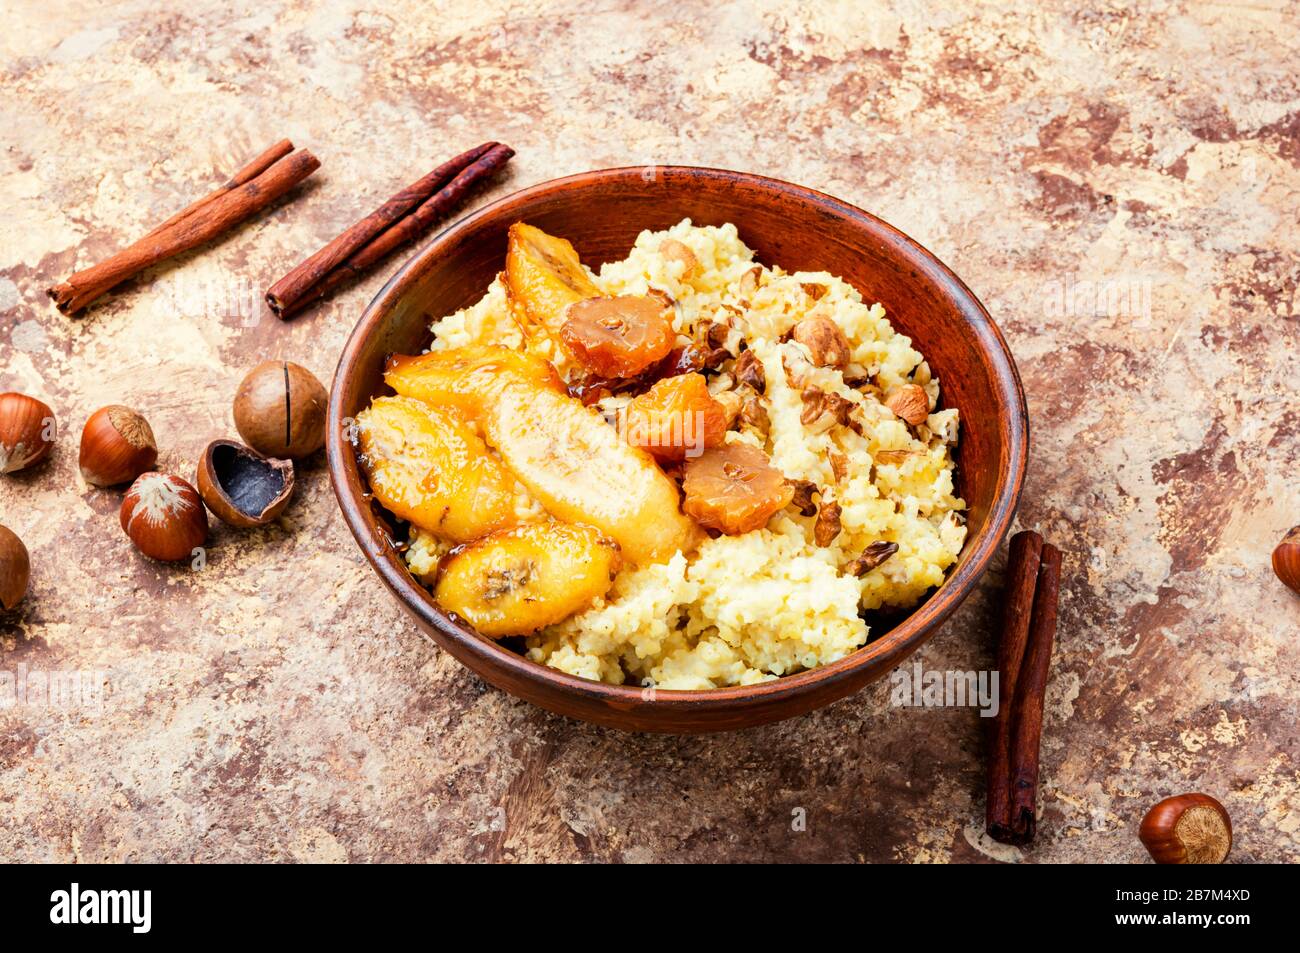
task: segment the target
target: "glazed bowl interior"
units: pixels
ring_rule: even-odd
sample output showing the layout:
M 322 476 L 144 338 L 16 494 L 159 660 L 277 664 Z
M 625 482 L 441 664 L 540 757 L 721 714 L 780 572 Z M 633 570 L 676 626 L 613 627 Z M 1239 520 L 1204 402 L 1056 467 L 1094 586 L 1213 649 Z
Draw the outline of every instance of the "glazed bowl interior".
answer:
M 873 216 L 821 193 L 762 177 L 689 167 L 652 167 L 592 172 L 535 186 L 487 206 L 445 231 L 414 255 L 368 307 L 342 354 L 331 395 L 328 455 L 332 481 L 348 524 L 380 576 L 427 634 L 491 683 L 555 711 L 623 728 L 668 731 L 699 731 L 740 727 L 797 714 L 834 700 L 885 674 L 926 640 L 974 587 L 1009 528 L 1024 475 L 1028 430 L 1021 384 L 1005 342 L 983 307 L 952 272 L 912 240 Z M 590 682 L 544 667 L 451 621 L 407 571 L 393 540 L 397 530 L 369 499 L 346 426 L 375 396 L 389 392 L 382 380 L 384 361 L 392 353 L 418 353 L 430 344 L 429 321 L 476 302 L 503 266 L 508 226 L 522 220 L 570 240 L 590 267 L 625 257 L 640 231 L 666 229 L 685 218 L 701 226 L 733 222 L 760 262 L 792 271 L 827 271 L 848 280 L 869 301 L 883 304 L 894 327 L 911 338 L 941 381 L 942 405 L 962 411 L 956 487 L 969 506 L 967 544 L 944 584 L 912 613 L 848 657 L 824 667 L 759 685 L 700 692 L 652 691 Z

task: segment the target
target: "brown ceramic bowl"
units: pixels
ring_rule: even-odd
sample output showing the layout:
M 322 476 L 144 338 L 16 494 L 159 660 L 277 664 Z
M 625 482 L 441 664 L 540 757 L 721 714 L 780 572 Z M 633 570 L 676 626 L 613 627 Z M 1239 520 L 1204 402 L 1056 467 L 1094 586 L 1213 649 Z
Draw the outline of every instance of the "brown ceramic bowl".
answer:
M 598 171 L 546 182 L 508 196 L 461 220 L 418 251 L 385 286 L 363 314 L 343 351 L 331 391 L 327 447 L 331 479 L 348 525 L 380 577 L 427 635 L 492 685 L 553 711 L 625 730 L 697 732 L 742 728 L 797 715 L 842 698 L 890 671 L 927 640 L 973 589 L 1009 530 L 1025 473 L 1028 437 L 1025 399 L 1008 345 L 981 304 L 951 271 L 917 243 L 874 216 L 822 193 L 769 178 L 721 170 L 663 166 Z M 895 327 L 912 338 L 941 380 L 943 405 L 962 410 L 957 487 L 969 506 L 967 543 L 944 584 L 908 617 L 858 651 L 834 664 L 759 685 L 698 692 L 652 691 L 585 680 L 540 665 L 449 620 L 405 567 L 391 540 L 395 534 L 387 516 L 371 502 L 351 444 L 344 438 L 346 422 L 386 389 L 381 378 L 385 359 L 391 353 L 418 353 L 430 343 L 429 321 L 476 301 L 503 266 L 508 225 L 523 220 L 571 240 L 589 266 L 625 257 L 640 230 L 668 228 L 686 216 L 698 224 L 733 223 L 761 261 L 791 270 L 825 270 L 849 280 L 869 302 L 881 301 Z

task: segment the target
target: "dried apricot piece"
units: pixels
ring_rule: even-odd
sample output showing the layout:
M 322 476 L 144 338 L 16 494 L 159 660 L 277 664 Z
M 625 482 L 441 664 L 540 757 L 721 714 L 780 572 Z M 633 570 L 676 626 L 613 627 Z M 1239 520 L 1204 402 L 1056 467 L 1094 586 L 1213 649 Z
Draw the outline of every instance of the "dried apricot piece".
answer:
M 433 594 L 441 607 L 464 618 L 482 634 L 491 638 L 528 634 L 573 615 L 607 592 L 620 565 L 619 545 L 589 526 L 551 522 L 529 524 L 493 533 L 451 551 L 440 566 Z
M 696 372 L 659 380 L 646 392 L 633 399 L 626 410 L 626 439 L 631 445 L 643 448 L 662 461 L 679 461 L 723 443 L 728 424 L 727 410 L 709 392 L 705 378 Z
M 732 443 L 703 452 L 701 456 L 686 461 L 683 488 L 685 495 L 683 510 L 703 525 L 730 535 L 738 535 L 763 527 L 773 515 L 792 501 L 794 489 L 763 451 L 744 443 Z
M 592 297 L 575 302 L 567 308 L 565 321 L 560 332 L 561 341 L 574 358 L 595 373 L 609 377 L 626 378 L 636 375 L 667 355 L 676 341 L 671 319 L 672 310 L 659 299 L 651 296 Z

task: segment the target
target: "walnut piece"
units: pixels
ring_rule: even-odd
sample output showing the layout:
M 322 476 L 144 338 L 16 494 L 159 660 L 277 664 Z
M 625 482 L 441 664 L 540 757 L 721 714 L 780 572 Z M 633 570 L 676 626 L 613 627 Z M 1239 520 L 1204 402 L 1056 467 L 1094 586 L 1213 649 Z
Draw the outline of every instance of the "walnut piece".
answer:
M 883 464 L 898 465 L 904 463 L 911 456 L 916 455 L 913 450 L 879 450 L 874 453 L 874 459 L 877 464 Z
M 659 247 L 660 254 L 666 259 L 683 263 L 681 278 L 684 279 L 692 275 L 698 266 L 698 262 L 695 255 L 689 247 L 680 241 L 671 238 L 663 240 Z
M 929 415 L 929 398 L 923 388 L 914 384 L 908 384 L 899 388 L 889 395 L 884 403 L 887 408 L 910 425 L 915 426 L 923 423 Z
M 734 391 L 724 390 L 713 395 L 714 400 L 723 407 L 726 429 L 730 430 L 735 426 L 744 402 L 744 398 Z
M 733 372 L 736 379 L 739 383 L 749 385 L 760 394 L 765 392 L 765 372 L 763 366 L 752 352 L 747 350 L 741 353 L 736 360 Z
M 817 507 L 813 500 L 813 494 L 818 492 L 817 484 L 809 480 L 790 480 L 789 482 L 794 489 L 794 494 L 790 503 L 798 508 L 802 516 L 812 516 L 817 513 Z
M 847 478 L 849 462 L 846 455 L 833 451 L 829 451 L 829 460 L 833 475 L 837 483 L 842 482 Z
M 828 547 L 841 531 L 841 506 L 835 502 L 823 502 L 820 507 L 814 527 L 814 540 L 819 547 Z
M 794 325 L 791 332 L 792 339 L 808 349 L 810 360 L 817 366 L 843 368 L 848 364 L 850 353 L 850 343 L 841 329 L 829 318 L 819 315 L 813 315 L 803 319 Z
M 801 393 L 803 404 L 800 420 L 805 425 L 816 425 L 820 427 L 828 427 L 833 423 L 848 425 L 850 421 L 850 414 L 855 405 L 850 401 L 838 395 L 828 393 L 816 388 L 808 388 Z
M 758 397 L 749 397 L 742 406 L 739 418 L 742 423 L 765 433 L 770 429 L 770 417 Z
M 865 575 L 882 564 L 898 551 L 899 547 L 895 542 L 876 541 L 869 545 L 861 556 L 857 557 L 845 566 L 844 571 L 859 578 Z

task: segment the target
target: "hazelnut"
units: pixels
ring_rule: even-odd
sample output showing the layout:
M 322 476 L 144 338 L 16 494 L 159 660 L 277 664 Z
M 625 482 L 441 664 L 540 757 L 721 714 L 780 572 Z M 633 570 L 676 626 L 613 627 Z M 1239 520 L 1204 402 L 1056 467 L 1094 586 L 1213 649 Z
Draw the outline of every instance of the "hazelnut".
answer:
M 267 457 L 297 459 L 311 455 L 323 446 L 328 398 L 325 388 L 308 370 L 294 363 L 282 361 L 267 361 L 254 367 L 241 383 L 234 401 L 234 420 L 241 437 L 253 449 Z
M 20 393 L 8 392 L 0 395 L 0 473 L 13 473 L 33 465 L 44 459 L 51 450 L 55 436 L 55 419 L 49 406 L 39 400 Z
M 123 529 L 138 549 L 148 557 L 162 561 L 179 561 L 187 559 L 206 541 L 208 530 L 206 513 L 198 493 L 189 483 L 173 475 L 148 471 L 135 480 L 125 495 L 120 512 L 120 522 Z
M 916 426 L 925 422 L 929 415 L 929 399 L 924 389 L 914 384 L 908 384 L 899 388 L 889 395 L 884 402 L 887 408 L 910 425 Z
M 23 598 L 27 589 L 30 571 L 29 553 L 20 538 L 5 526 L 0 525 L 0 608 L 7 610 L 14 608 Z
M 829 318 L 817 314 L 805 318 L 794 325 L 791 334 L 793 340 L 807 348 L 811 362 L 823 367 L 845 368 L 849 361 L 851 346 L 844 332 Z
M 234 440 L 214 440 L 205 448 L 197 469 L 196 484 L 203 501 L 217 518 L 232 526 L 243 528 L 265 525 L 280 515 L 288 504 L 294 489 L 294 466 L 290 460 L 266 458 Z
M 141 474 L 153 468 L 158 456 L 154 435 L 147 421 L 132 409 L 119 405 L 110 405 L 97 410 L 87 421 L 83 430 L 80 447 L 79 462 L 83 478 L 92 485 L 105 487 L 132 481 Z
M 1142 820 L 1138 836 L 1157 864 L 1191 864 L 1222 863 L 1230 851 L 1232 843 L 1231 821 L 1222 804 L 1212 797 L 1199 793 L 1189 793 L 1165 799 L 1154 806 Z
M 741 278 L 739 284 L 739 294 L 747 301 L 757 291 L 760 285 L 760 278 L 762 274 L 762 266 L 752 266 Z
M 686 244 L 674 239 L 666 239 L 659 245 L 659 252 L 666 260 L 683 263 L 681 275 L 682 280 L 688 277 L 697 269 L 698 262 L 692 250 Z
M 1280 580 L 1295 592 L 1300 593 L 1300 526 L 1292 529 L 1272 553 L 1272 563 L 1275 573 Z

